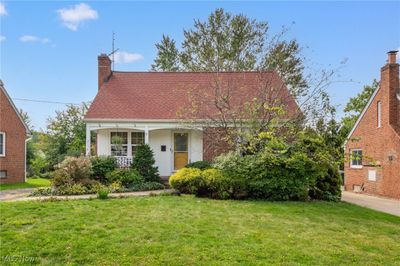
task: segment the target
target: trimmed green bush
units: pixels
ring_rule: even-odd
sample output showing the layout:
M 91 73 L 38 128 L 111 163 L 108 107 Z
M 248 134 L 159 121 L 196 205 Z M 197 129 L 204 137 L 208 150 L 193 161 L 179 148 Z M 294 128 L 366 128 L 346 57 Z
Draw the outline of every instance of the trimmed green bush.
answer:
M 108 199 L 109 189 L 105 187 L 106 188 L 101 188 L 97 193 L 97 198 L 100 199 Z
M 185 168 L 197 168 L 201 170 L 209 169 L 213 167 L 212 166 L 210 162 L 206 161 L 195 161 L 197 162 L 190 163 L 185 166 Z
M 106 179 L 109 184 L 113 183 L 114 182 L 120 182 L 122 186 L 128 187 L 133 185 L 136 184 L 141 184 L 145 182 L 144 178 L 139 174 L 137 170 L 133 169 L 117 169 L 107 174 L 106 175 Z
M 215 199 L 227 199 L 232 197 L 232 187 L 233 185 L 232 180 L 225 176 L 221 170 L 215 169 L 207 169 L 202 171 L 201 175 L 202 179 L 201 186 L 196 193 L 197 196 L 203 196 Z
M 201 170 L 196 168 L 182 168 L 169 178 L 169 182 L 172 188 L 176 189 L 182 193 L 192 194 L 196 194 L 198 189 L 200 188 L 202 181 Z
M 91 158 L 92 168 L 92 174 L 93 178 L 101 182 L 105 182 L 106 173 L 107 174 L 113 171 L 117 168 L 117 162 L 115 157 L 109 156 L 97 156 Z
M 160 182 L 160 177 L 158 172 L 158 168 L 154 166 L 155 162 L 153 151 L 151 150 L 150 146 L 146 144 L 144 144 L 137 146 L 137 148 L 136 153 L 131 166 L 132 169 L 136 169 L 146 182 Z

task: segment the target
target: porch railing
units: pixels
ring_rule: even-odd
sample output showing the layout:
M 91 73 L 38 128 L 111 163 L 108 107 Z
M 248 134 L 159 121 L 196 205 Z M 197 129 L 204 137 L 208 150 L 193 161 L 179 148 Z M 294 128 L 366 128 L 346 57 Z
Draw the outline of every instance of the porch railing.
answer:
M 131 156 L 113 156 L 116 158 L 117 162 L 119 168 L 129 168 L 131 166 L 133 159 L 133 157 Z

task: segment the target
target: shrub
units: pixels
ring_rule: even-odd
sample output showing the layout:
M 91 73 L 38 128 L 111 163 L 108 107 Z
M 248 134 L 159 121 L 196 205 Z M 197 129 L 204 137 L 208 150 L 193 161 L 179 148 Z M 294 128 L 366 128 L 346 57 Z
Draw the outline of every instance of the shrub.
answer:
M 172 188 L 176 189 L 182 193 L 195 194 L 200 187 L 202 181 L 201 170 L 196 168 L 182 168 L 169 178 L 169 182 Z
M 83 185 L 79 184 L 74 184 L 70 185 L 66 185 L 57 187 L 54 194 L 59 195 L 80 195 L 87 194 L 88 192 L 88 190 Z
M 91 177 L 92 171 L 92 167 L 90 159 L 82 156 L 83 157 L 66 157 L 62 163 L 60 164 L 59 169 L 60 169 L 64 170 L 75 183 L 77 183 L 81 180 L 84 179 L 88 179 Z
M 211 163 L 207 161 L 198 161 L 196 162 L 190 163 L 185 166 L 187 168 L 197 168 L 201 170 L 209 169 L 212 168 Z
M 122 184 L 118 181 L 115 181 L 108 186 L 110 192 L 119 192 L 121 189 L 122 188 Z
M 97 156 L 91 158 L 92 170 L 93 171 L 92 176 L 97 180 L 101 182 L 105 182 L 105 178 L 107 173 L 109 173 L 113 171 L 117 168 L 117 162 L 115 157 L 109 156 Z
M 66 170 L 62 169 L 56 169 L 58 170 L 54 171 L 52 182 L 52 186 L 56 187 L 68 185 L 72 185 L 74 182 L 70 175 L 68 174 Z
M 108 188 L 101 188 L 97 193 L 97 198 L 100 199 L 108 199 L 108 196 L 109 192 Z
M 143 182 L 145 183 L 141 183 L 135 184 L 127 188 L 125 191 L 141 191 L 158 190 L 166 188 L 164 186 L 164 185 L 158 182 Z
M 145 182 L 144 178 L 139 174 L 137 170 L 133 169 L 117 169 L 107 174 L 106 175 L 106 179 L 108 183 L 119 182 L 120 182 L 122 186 L 127 187 L 131 186 L 135 184 L 140 184 Z
M 230 179 L 225 176 L 221 170 L 215 169 L 207 169 L 202 171 L 201 175 L 202 179 L 201 186 L 196 193 L 197 196 L 205 196 L 210 198 L 219 199 L 227 199 L 231 197 L 232 193 L 232 186 L 233 184 Z
M 154 166 L 155 162 L 153 151 L 151 149 L 149 145 L 144 144 L 142 145 L 137 146 L 137 150 L 131 166 L 131 168 L 136 169 L 139 173 L 142 177 L 143 176 L 146 182 L 154 181 L 156 182 L 160 182 L 160 178 L 158 172 L 158 168 Z
M 53 195 L 53 193 L 52 188 L 48 187 L 44 187 L 46 188 L 37 188 L 32 191 L 30 195 L 31 196 L 49 196 Z

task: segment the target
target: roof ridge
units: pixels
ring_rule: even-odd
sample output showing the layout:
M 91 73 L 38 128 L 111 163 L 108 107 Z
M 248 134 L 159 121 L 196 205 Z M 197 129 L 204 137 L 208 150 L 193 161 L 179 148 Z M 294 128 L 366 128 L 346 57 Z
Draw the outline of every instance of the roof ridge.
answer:
M 220 72 L 214 71 L 115 71 L 114 69 L 113 73 L 143 73 L 168 74 L 181 74 L 190 73 L 194 74 L 213 73 L 217 74 L 219 73 L 223 74 L 224 73 L 275 73 L 277 72 L 273 70 L 261 71 L 255 71 L 257 70 L 251 71 L 218 71 Z

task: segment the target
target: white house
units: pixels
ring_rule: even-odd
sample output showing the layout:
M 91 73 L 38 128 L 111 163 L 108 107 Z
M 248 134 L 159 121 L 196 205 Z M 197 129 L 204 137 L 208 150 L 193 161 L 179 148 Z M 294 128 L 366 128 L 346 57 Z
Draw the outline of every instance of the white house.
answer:
M 91 155 L 90 133 L 93 131 L 97 133 L 96 150 L 97 155 L 109 155 L 117 157 L 119 164 L 123 166 L 129 165 L 135 153 L 137 145 L 144 143 L 149 144 L 154 153 L 156 162 L 161 176 L 170 176 L 174 171 L 183 167 L 190 162 L 205 160 L 210 160 L 223 151 L 216 151 L 208 148 L 221 140 L 208 138 L 204 133 L 207 129 L 203 126 L 188 126 L 184 121 L 182 112 L 190 112 L 190 109 L 183 109 L 193 103 L 190 99 L 193 91 L 199 92 L 201 88 L 206 88 L 203 95 L 214 93 L 211 84 L 216 76 L 226 84 L 235 82 L 237 90 L 232 94 L 235 104 L 240 104 L 245 100 L 250 100 L 255 97 L 255 86 L 259 78 L 260 72 L 224 72 L 220 73 L 206 72 L 123 72 L 111 70 L 111 60 L 103 54 L 98 57 L 98 92 L 85 117 L 86 127 L 86 155 Z M 289 116 L 297 111 L 298 107 L 281 80 L 275 72 L 262 72 L 263 76 L 270 78 L 275 87 L 279 89 L 279 97 L 286 97 Z M 199 121 L 206 118 L 208 113 L 217 113 L 211 102 L 209 108 L 204 109 L 202 114 L 197 113 L 196 117 Z M 114 144 L 115 136 L 120 136 L 118 145 Z

